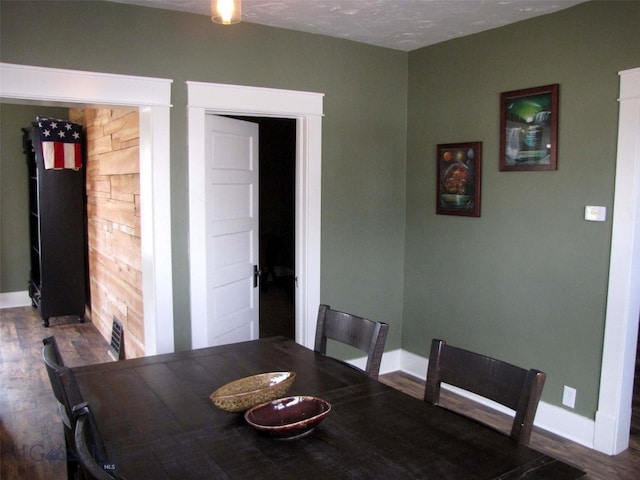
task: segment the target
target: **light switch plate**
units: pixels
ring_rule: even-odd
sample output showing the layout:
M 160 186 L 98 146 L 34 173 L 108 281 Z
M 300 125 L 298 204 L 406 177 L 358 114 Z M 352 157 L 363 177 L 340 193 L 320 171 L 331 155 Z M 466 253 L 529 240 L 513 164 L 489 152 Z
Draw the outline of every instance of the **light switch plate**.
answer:
M 595 221 L 604 222 L 606 219 L 606 207 L 602 206 L 589 206 L 589 205 L 585 207 L 585 212 L 584 219 L 588 221 Z

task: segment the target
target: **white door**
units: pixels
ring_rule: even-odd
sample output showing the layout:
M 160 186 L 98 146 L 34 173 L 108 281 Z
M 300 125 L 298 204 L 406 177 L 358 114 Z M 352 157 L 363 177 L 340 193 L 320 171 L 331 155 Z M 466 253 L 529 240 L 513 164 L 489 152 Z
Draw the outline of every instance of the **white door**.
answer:
M 258 199 L 258 145 L 259 129 L 257 124 L 208 114 L 205 123 L 205 160 L 207 219 L 207 269 L 207 297 L 209 317 L 209 345 L 219 345 L 255 339 L 259 338 L 259 290 L 254 270 L 259 263 L 258 235 L 259 231 Z

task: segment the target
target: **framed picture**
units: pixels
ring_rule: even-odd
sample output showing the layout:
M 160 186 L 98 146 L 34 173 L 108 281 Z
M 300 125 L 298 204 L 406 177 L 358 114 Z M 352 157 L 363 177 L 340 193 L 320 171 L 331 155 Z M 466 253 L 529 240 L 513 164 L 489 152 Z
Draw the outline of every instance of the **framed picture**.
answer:
M 557 170 L 558 103 L 559 95 L 559 84 L 545 86 L 501 93 L 500 112 L 501 129 L 500 134 L 500 171 L 526 171 Z
M 437 145 L 437 158 L 436 213 L 441 214 L 480 217 L 480 201 L 482 150 L 482 142 L 470 142 L 466 143 L 442 144 Z

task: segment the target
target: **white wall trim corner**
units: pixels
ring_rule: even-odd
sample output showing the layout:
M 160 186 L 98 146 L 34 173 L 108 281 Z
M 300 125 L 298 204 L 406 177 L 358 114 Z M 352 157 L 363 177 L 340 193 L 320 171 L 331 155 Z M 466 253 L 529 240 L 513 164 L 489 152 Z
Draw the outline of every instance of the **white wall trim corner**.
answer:
M 208 312 L 205 268 L 206 240 L 204 223 L 206 216 L 204 199 L 205 195 L 204 175 L 205 161 L 204 146 L 205 114 L 229 114 L 249 116 L 266 116 L 297 119 L 296 161 L 296 272 L 297 280 L 296 301 L 296 342 L 312 348 L 320 296 L 321 145 L 322 135 L 323 94 L 317 93 L 187 81 L 188 96 L 189 228 L 190 286 L 192 348 L 208 346 Z
M 620 86 L 618 136 L 611 250 L 606 314 L 599 398 L 594 435 L 594 446 L 596 450 L 609 454 L 617 454 L 628 448 L 631 417 L 631 408 L 640 311 L 640 68 L 620 72 Z
M 144 302 L 145 355 L 174 351 L 173 293 L 171 266 L 170 178 L 169 129 L 172 80 L 156 78 L 131 76 L 0 63 L 0 100 L 7 102 L 55 105 L 70 107 L 130 106 L 140 108 L 140 176 L 142 199 L 141 213 L 142 245 L 142 274 Z

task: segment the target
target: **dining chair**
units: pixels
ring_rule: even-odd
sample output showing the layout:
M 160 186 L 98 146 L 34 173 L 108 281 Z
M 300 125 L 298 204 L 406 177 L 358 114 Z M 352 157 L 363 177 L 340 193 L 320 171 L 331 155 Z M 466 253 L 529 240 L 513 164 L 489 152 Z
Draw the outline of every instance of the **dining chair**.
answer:
M 82 397 L 73 372 L 65 366 L 54 336 L 43 339 L 42 358 L 44 362 L 54 396 L 58 403 L 58 410 L 63 426 L 67 459 L 67 474 L 69 479 L 75 478 L 78 470 L 78 463 L 77 454 L 74 443 L 74 426 L 73 417 L 71 411 L 72 406 L 82 401 Z
M 492 400 L 515 411 L 515 414 L 509 437 L 521 444 L 528 445 L 532 431 L 534 419 L 546 377 L 546 373 L 533 369 L 526 369 L 480 354 L 461 349 L 447 344 L 444 340 L 434 339 L 431 345 L 424 398 L 426 402 L 440 406 L 440 397 L 441 383 L 449 384 Z
M 367 360 L 364 373 L 377 380 L 389 326 L 387 323 L 374 321 L 347 313 L 331 309 L 328 305 L 321 304 L 319 308 L 316 331 L 314 350 L 326 356 L 327 340 L 331 339 L 349 345 L 367 353 Z
M 114 475 L 108 471 L 112 466 L 114 471 L 116 465 L 108 462 L 106 452 L 94 416 L 87 402 L 83 402 L 73 407 L 72 411 L 75 421 L 74 439 L 76 446 L 83 475 L 85 479 L 104 480 L 124 480 L 124 477 Z

